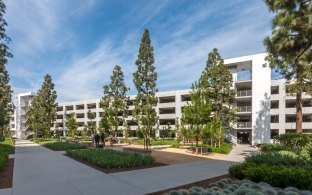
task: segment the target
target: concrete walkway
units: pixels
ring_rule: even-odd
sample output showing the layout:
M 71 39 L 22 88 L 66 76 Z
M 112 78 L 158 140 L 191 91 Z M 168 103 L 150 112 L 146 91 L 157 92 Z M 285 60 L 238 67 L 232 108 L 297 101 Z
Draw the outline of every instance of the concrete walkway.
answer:
M 227 156 L 226 160 L 236 162 L 240 162 L 244 161 L 244 158 L 248 156 L 259 152 L 256 148 L 250 145 L 246 144 L 237 144 L 232 150 L 228 156 Z
M 0 191 L 0 194 L 27 195 L 34 195 L 41 194 L 50 195 L 91 194 L 145 194 L 206 179 L 225 174 L 227 174 L 228 167 L 234 162 L 222 160 L 208 160 L 184 164 L 179 164 L 168 166 L 137 170 L 110 174 L 105 174 L 69 158 L 63 155 L 26 140 L 16 140 L 13 184 L 13 188 L 6 191 Z

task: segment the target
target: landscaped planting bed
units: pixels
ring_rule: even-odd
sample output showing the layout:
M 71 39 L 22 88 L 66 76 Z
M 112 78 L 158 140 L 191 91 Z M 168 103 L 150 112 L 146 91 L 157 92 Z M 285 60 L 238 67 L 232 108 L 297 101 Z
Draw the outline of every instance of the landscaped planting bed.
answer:
M 13 154 L 14 152 L 14 140 L 12 139 L 5 139 L 4 141 L 0 141 L 0 151 L 4 151 L 8 154 Z
M 245 162 L 234 165 L 229 168 L 230 175 L 238 179 L 249 179 L 253 181 L 257 182 L 261 181 L 266 182 L 274 186 L 284 188 L 289 186 L 293 186 L 303 190 L 312 190 L 312 162 L 306 157 L 298 155 L 296 153 L 288 151 L 282 151 L 278 152 L 275 152 L 260 154 L 252 156 L 246 158 Z
M 14 160 L 8 158 L 9 154 L 13 154 L 14 152 L 14 140 L 10 139 L 5 139 L 4 141 L 0 141 L 0 189 L 4 188 L 8 188 L 12 187 L 13 170 L 13 166 Z
M 191 194 L 198 195 L 202 194 L 209 195 L 223 194 L 244 195 L 263 195 L 261 194 L 270 195 L 308 195 L 312 195 L 312 191 L 301 191 L 294 187 L 288 187 L 283 189 L 281 188 L 273 187 L 267 183 L 263 182 L 256 183 L 246 179 L 242 180 L 230 179 L 222 179 L 214 183 L 210 184 L 208 188 L 198 187 L 200 186 L 195 186 L 189 189 L 172 190 L 163 194 L 170 195 L 187 195 Z
M 152 165 L 156 162 L 155 161 L 152 157 L 148 155 L 144 155 L 136 153 L 131 153 L 115 151 L 110 149 L 83 149 L 79 150 L 73 150 L 67 151 L 67 155 L 71 156 L 72 157 L 80 159 L 107 169 L 120 169 L 127 168 L 145 166 Z
M 65 151 L 70 150 L 83 149 L 88 148 L 86 147 L 88 146 L 77 143 L 65 142 L 59 142 L 51 141 L 53 142 L 49 142 L 39 143 L 43 146 L 55 151 Z
M 6 165 L 8 160 L 8 153 L 5 151 L 0 151 L 0 171 L 2 171 Z

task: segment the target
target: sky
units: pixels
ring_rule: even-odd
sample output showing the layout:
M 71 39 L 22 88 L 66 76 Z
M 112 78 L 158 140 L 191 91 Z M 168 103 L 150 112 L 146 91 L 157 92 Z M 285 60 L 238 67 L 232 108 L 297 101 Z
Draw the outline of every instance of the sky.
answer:
M 10 76 L 10 83 L 15 93 L 31 91 L 36 92 L 41 87 L 45 74 L 51 74 L 58 97 L 57 102 L 85 100 L 103 97 L 103 85 L 109 83 L 114 65 L 120 65 L 124 73 L 126 86 L 130 87 L 129 95 L 136 94 L 132 75 L 136 70 L 135 60 L 136 60 L 141 39 L 145 28 L 149 29 L 152 45 L 154 49 L 155 64 L 158 75 L 157 83 L 159 91 L 166 91 L 188 89 L 194 81 L 198 79 L 200 74 L 205 67 L 208 54 L 213 48 L 217 48 L 224 59 L 266 52 L 262 40 L 271 33 L 271 23 L 272 15 L 262 0 L 199 0 L 193 1 L 183 0 L 53 0 L 4 0 L 7 7 L 5 17 L 8 24 L 6 33 L 12 40 L 9 46 L 14 57 L 10 59 L 7 66 Z

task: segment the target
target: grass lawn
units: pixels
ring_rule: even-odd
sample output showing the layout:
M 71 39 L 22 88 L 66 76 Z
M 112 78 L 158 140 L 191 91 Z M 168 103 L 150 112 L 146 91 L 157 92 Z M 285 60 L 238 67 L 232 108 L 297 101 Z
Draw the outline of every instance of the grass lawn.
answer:
M 109 169 L 120 168 L 126 168 L 144 166 L 151 165 L 155 163 L 155 162 L 154 158 L 148 155 L 144 155 L 136 153 L 132 153 L 120 152 L 108 149 L 83 149 L 81 150 L 71 150 L 67 151 L 67 155 L 86 161 L 97 165 L 103 168 Z

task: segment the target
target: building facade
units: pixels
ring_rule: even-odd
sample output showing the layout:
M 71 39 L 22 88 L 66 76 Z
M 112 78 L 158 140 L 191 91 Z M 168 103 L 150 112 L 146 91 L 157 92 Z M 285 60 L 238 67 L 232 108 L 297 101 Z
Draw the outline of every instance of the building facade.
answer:
M 32 92 L 28 92 L 26 93 L 22 93 L 17 95 L 15 98 L 14 102 L 15 108 L 13 116 L 11 119 L 10 124 L 10 128 L 14 137 L 19 138 L 23 138 L 25 137 L 27 133 L 26 118 L 25 116 L 28 108 L 33 98 L 36 94 Z
M 235 104 L 237 111 L 238 122 L 234 124 L 232 129 L 226 131 L 226 138 L 235 143 L 248 143 L 254 145 L 258 143 L 268 143 L 273 136 L 287 132 L 291 132 L 295 130 L 295 97 L 287 96 L 287 85 L 284 79 L 274 80 L 271 79 L 271 69 L 264 66 L 266 53 L 234 58 L 226 59 L 225 63 L 233 76 L 233 87 L 237 93 Z M 59 103 L 57 109 L 57 116 L 54 128 L 63 129 L 65 116 L 73 111 L 80 129 L 84 128 L 85 125 L 93 121 L 98 128 L 103 111 L 100 105 L 100 99 Z M 176 120 L 181 118 L 183 109 L 190 100 L 190 90 L 176 90 L 178 91 L 161 92 L 155 93 L 158 98 L 158 103 L 155 109 L 159 118 L 159 129 L 161 130 L 171 123 L 171 129 L 175 128 Z M 312 133 L 312 108 L 311 97 L 304 93 L 303 98 L 303 131 L 306 133 Z M 138 126 L 131 116 L 131 112 L 134 108 L 133 103 L 136 96 L 131 96 L 128 102 L 129 108 L 128 116 L 126 120 L 131 129 L 135 131 Z M 21 129 L 27 129 L 23 124 L 23 114 L 19 110 L 17 117 L 22 117 L 20 125 Z M 88 111 L 95 113 L 95 117 L 92 121 L 88 119 Z M 21 94 L 27 100 L 26 96 Z M 160 132 L 157 132 L 158 137 Z

